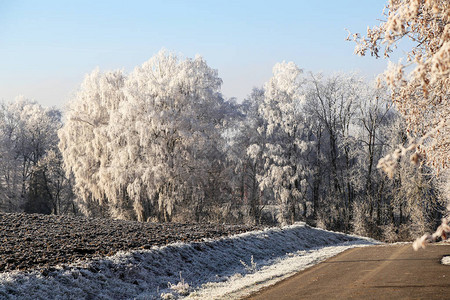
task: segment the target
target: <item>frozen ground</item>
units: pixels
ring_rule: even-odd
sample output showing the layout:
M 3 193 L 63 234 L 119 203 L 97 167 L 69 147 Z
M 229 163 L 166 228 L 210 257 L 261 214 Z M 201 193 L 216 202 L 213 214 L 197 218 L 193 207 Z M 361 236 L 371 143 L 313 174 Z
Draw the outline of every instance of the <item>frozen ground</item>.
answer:
M 216 240 L 207 240 L 203 242 L 185 243 L 176 243 L 161 247 L 154 247 L 150 249 L 119 253 L 110 257 L 63 265 L 42 270 L 26 271 L 15 271 L 0 273 L 0 299 L 170 299 L 186 298 L 193 299 L 230 299 L 242 297 L 337 254 L 349 248 L 374 244 L 373 240 L 316 229 L 301 223 L 289 227 L 268 229 L 261 231 L 254 231 Z

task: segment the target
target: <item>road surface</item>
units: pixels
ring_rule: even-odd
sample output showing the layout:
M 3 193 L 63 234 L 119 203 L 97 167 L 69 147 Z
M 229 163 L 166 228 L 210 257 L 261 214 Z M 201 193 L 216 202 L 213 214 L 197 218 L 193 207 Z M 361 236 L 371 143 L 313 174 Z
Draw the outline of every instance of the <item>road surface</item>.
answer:
M 450 256 L 450 244 L 436 244 L 415 252 L 410 244 L 388 246 L 377 246 L 351 249 L 339 255 L 265 289 L 247 298 L 252 300 L 261 299 L 312 299 L 316 300 L 325 299 L 450 299 L 450 266 L 439 264 L 442 256 Z

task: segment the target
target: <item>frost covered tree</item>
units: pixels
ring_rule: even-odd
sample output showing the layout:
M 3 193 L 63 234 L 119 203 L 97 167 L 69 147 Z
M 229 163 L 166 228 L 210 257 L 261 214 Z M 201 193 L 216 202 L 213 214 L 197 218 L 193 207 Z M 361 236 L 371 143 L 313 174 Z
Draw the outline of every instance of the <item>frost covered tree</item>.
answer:
M 299 203 L 303 201 L 307 184 L 306 179 L 308 171 L 305 156 L 309 144 L 305 139 L 305 123 L 301 108 L 304 101 L 304 95 L 302 90 L 303 80 L 300 69 L 292 62 L 287 63 L 283 62 L 275 65 L 273 69 L 273 77 L 264 85 L 264 100 L 258 108 L 265 122 L 257 130 L 265 136 L 265 144 L 251 144 L 247 151 L 254 158 L 262 157 L 262 173 L 257 177 L 261 189 L 271 191 L 280 210 L 279 221 L 283 223 L 292 223 L 297 220 L 300 215 Z
M 339 74 L 324 78 L 320 75 L 311 75 L 307 96 L 306 110 L 314 131 L 315 158 L 314 175 L 313 190 L 317 194 L 320 183 L 324 192 L 322 199 L 328 203 L 321 209 L 319 218 L 322 223 L 326 223 L 333 227 L 337 226 L 342 230 L 348 230 L 352 213 L 352 204 L 355 198 L 355 189 L 351 182 L 354 177 L 354 168 L 356 152 L 355 127 L 357 109 L 364 96 L 364 91 L 367 87 L 360 77 L 353 75 Z
M 62 191 L 67 190 L 67 180 L 63 177 L 58 178 L 60 182 L 59 186 L 54 185 L 56 179 L 55 174 L 51 169 L 56 165 L 61 163 L 61 159 L 55 156 L 59 152 L 56 146 L 58 142 L 57 131 L 61 126 L 61 113 L 57 110 L 44 108 L 35 102 L 19 97 L 14 102 L 2 104 L 0 108 L 0 191 L 2 197 L 1 210 L 6 211 L 20 211 L 44 213 L 60 213 L 57 203 L 70 202 L 70 196 Z
M 379 180 L 384 186 L 379 192 L 383 198 L 385 205 L 381 209 L 381 223 L 386 225 L 382 226 L 384 239 L 392 241 L 395 235 L 404 240 L 409 240 L 415 237 L 419 234 L 432 229 L 435 225 L 445 207 L 445 199 L 437 187 L 436 179 L 433 175 L 433 170 L 429 167 L 425 165 L 415 165 L 405 160 L 401 160 L 395 170 L 395 173 L 392 179 L 388 178 L 384 173 Z M 383 133 L 386 137 L 386 145 L 382 155 L 393 151 L 392 145 L 402 145 L 406 146 L 408 142 L 406 125 L 404 119 L 397 113 L 390 118 L 389 123 L 383 126 Z
M 355 135 L 358 141 L 355 146 L 357 162 L 354 167 L 356 175 L 353 177 L 352 184 L 357 192 L 353 208 L 353 218 L 352 223 L 354 232 L 363 235 L 368 235 L 391 242 L 401 240 L 407 240 L 416 233 L 418 228 L 425 228 L 433 222 L 430 217 L 436 210 L 439 199 L 429 175 L 429 168 L 417 168 L 404 161 L 400 162 L 395 175 L 394 181 L 375 168 L 377 162 L 388 153 L 393 151 L 392 145 L 405 145 L 406 139 L 406 131 L 403 120 L 396 110 L 392 108 L 392 103 L 385 89 L 376 89 L 372 85 L 368 85 L 358 106 L 356 118 L 356 130 Z
M 109 179 L 104 176 L 112 158 L 111 150 L 108 146 L 111 140 L 109 129 L 114 124 L 110 124 L 111 113 L 118 109 L 120 103 L 124 98 L 123 88 L 125 79 L 124 75 L 121 71 L 110 72 L 103 74 L 97 69 L 86 76 L 75 98 L 68 106 L 65 123 L 59 132 L 59 147 L 61 151 L 67 176 L 73 175 L 75 180 L 74 188 L 77 195 L 80 208 L 84 214 L 106 217 L 111 209 L 110 199 L 106 199 L 105 192 L 100 186 Z
M 353 218 L 353 223 L 356 227 L 372 222 L 376 224 L 375 226 L 381 226 L 384 215 L 382 211 L 386 204 L 386 197 L 384 188 L 386 184 L 384 176 L 376 168 L 377 163 L 389 147 L 385 132 L 387 127 L 391 126 L 392 120 L 395 114 L 391 109 L 391 103 L 388 97 L 388 92 L 384 89 L 377 89 L 373 83 L 368 85 L 361 91 L 360 100 L 357 106 L 354 124 L 356 128 L 354 133 L 356 140 L 355 148 L 357 161 L 354 167 L 355 169 L 352 183 L 356 192 L 356 201 L 353 206 L 355 211 Z M 366 219 L 365 221 L 363 215 L 366 214 Z
M 182 59 L 163 50 L 126 77 L 119 71 L 102 74 L 97 71 L 87 76 L 76 98 L 70 106 L 66 123 L 60 134 L 61 139 L 60 146 L 67 169 L 74 174 L 77 191 L 87 213 L 102 214 L 116 218 L 135 219 L 143 221 L 153 216 L 161 221 L 169 221 L 178 205 L 188 202 L 199 208 L 212 191 L 220 194 L 220 186 L 211 188 L 221 165 L 222 126 L 226 121 L 226 106 L 220 92 L 221 81 L 216 70 L 210 68 L 201 57 Z
M 262 220 L 262 210 L 266 204 L 266 200 L 263 194 L 260 190 L 257 176 L 262 174 L 262 156 L 263 149 L 254 154 L 249 147 L 252 145 L 259 145 L 264 148 L 265 142 L 265 123 L 259 109 L 264 100 L 264 90 L 259 88 L 254 88 L 252 92 L 243 102 L 239 107 L 239 112 L 243 115 L 236 123 L 237 132 L 232 139 L 232 144 L 228 152 L 228 156 L 234 167 L 232 177 L 234 185 L 233 186 L 237 199 L 241 204 L 244 216 L 244 223 L 259 224 Z
M 204 199 L 206 187 L 210 183 L 203 180 L 214 179 L 213 173 L 217 169 L 220 141 L 220 128 L 224 119 L 223 112 L 223 99 L 220 92 L 221 81 L 216 70 L 211 69 L 201 57 L 181 60 L 173 54 L 162 51 L 132 73 L 126 83 L 127 101 L 122 104 L 114 118 L 114 123 L 122 125 L 112 128 L 111 133 L 116 135 L 118 143 L 114 148 L 117 154 L 113 156 L 111 167 L 115 169 L 111 183 L 125 184 L 127 195 L 133 201 L 134 209 L 140 221 L 151 213 L 144 210 L 149 208 L 147 201 L 155 205 L 160 213 L 159 220 L 169 220 L 175 205 L 188 197 L 193 197 L 198 206 Z M 104 190 L 119 192 L 115 186 L 109 186 Z M 109 194 L 107 198 L 114 198 L 114 194 Z

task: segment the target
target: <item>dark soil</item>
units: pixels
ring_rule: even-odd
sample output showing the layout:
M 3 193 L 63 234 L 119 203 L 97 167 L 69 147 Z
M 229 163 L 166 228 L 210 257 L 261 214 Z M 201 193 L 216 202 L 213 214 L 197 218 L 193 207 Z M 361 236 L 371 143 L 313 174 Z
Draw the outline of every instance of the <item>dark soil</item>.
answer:
M 90 219 L 81 217 L 63 216 L 52 216 L 33 214 L 18 214 L 0 213 L 0 272 L 5 272 L 13 270 L 25 270 L 46 268 L 61 264 L 66 264 L 82 259 L 98 258 L 112 255 L 120 251 L 143 249 L 149 249 L 154 246 L 160 246 L 176 242 L 197 242 L 206 239 L 214 239 L 258 229 L 257 227 L 238 225 L 195 224 L 163 223 L 143 223 L 130 221 L 103 219 Z

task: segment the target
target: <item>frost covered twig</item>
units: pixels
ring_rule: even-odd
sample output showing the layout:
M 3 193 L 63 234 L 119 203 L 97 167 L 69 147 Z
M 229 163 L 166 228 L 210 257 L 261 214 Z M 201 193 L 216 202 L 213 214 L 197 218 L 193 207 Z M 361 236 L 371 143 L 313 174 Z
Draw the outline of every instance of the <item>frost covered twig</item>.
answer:
M 257 268 L 257 265 L 255 261 L 254 263 L 254 258 L 252 254 L 251 258 L 250 265 L 247 265 L 244 261 L 240 260 L 240 263 L 244 266 L 247 271 L 247 272 L 252 273 L 256 272 Z
M 405 119 L 408 131 L 422 137 L 409 145 L 414 149 L 416 145 L 420 145 L 420 151 L 428 165 L 438 173 L 448 168 L 450 163 L 450 113 L 449 96 L 450 82 L 449 78 L 450 70 L 450 3 L 445 0 L 430 0 L 426 1 L 410 0 L 389 0 L 384 13 L 386 20 L 372 28 L 368 28 L 366 37 L 362 37 L 358 34 L 349 35 L 348 39 L 356 42 L 355 52 L 359 55 L 365 55 L 368 51 L 374 56 L 379 57 L 379 52 L 383 47 L 385 57 L 396 48 L 397 43 L 402 39 L 409 39 L 413 42 L 413 46 L 406 54 L 406 63 L 390 64 L 385 73 L 380 76 L 391 90 L 391 97 L 397 108 Z M 395 160 L 405 152 L 401 149 L 381 162 L 381 167 L 391 176 L 396 164 Z M 417 160 L 419 155 L 414 155 L 411 160 Z M 407 68 L 411 70 L 408 75 L 405 72 Z
M 416 150 L 425 143 L 426 139 L 431 138 L 435 138 L 436 134 L 446 126 L 446 120 L 442 120 L 439 125 L 421 137 L 415 140 L 410 141 L 407 147 L 402 146 L 404 145 L 399 145 L 394 152 L 380 159 L 377 165 L 377 168 L 381 169 L 391 178 L 393 178 L 396 169 L 398 165 L 399 160 L 406 155 L 412 151 L 415 151 L 410 156 L 410 161 L 417 165 L 421 157 L 421 155 Z
M 168 288 L 176 292 L 180 295 L 181 295 L 185 296 L 189 294 L 190 290 L 190 285 L 184 281 L 184 280 L 181 275 L 181 270 L 180 273 L 180 280 L 177 284 L 173 284 L 169 282 L 168 283 Z
M 446 240 L 450 232 L 449 219 L 448 217 L 442 219 L 442 223 L 441 224 L 433 234 L 426 234 L 419 238 L 414 241 L 413 246 L 414 250 L 416 250 L 416 251 L 421 248 L 425 248 L 426 244 L 434 242 L 439 238 L 443 239 L 441 240 Z

